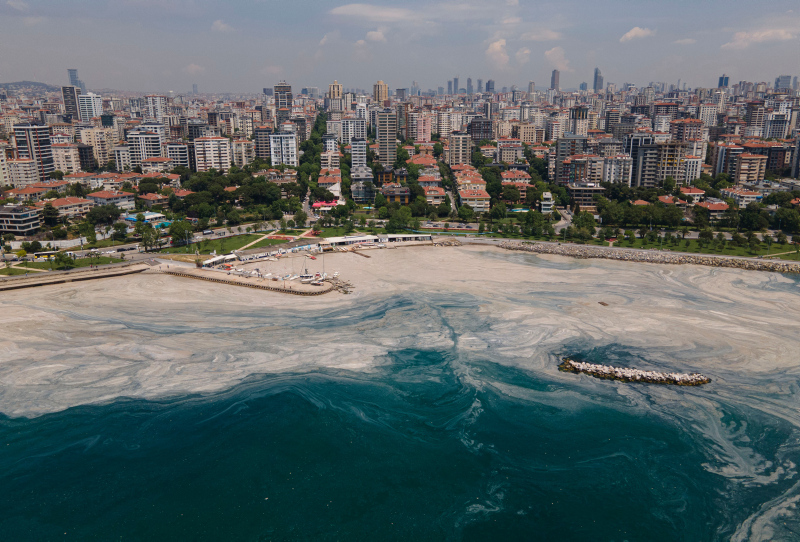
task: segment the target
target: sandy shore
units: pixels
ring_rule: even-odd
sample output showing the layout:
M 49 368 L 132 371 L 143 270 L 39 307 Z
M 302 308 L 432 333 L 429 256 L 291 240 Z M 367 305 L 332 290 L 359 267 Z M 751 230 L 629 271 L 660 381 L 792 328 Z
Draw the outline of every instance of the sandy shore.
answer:
M 121 278 L 7 292 L 0 296 L 0 324 L 8 332 L 0 342 L 0 411 L 16 415 L 35 415 L 79 404 L 107 401 L 123 396 L 153 398 L 176 394 L 222 390 L 253 374 L 322 368 L 368 372 L 386 361 L 387 354 L 404 349 L 441 349 L 466 360 L 484 358 L 563 380 L 556 367 L 560 356 L 574 354 L 576 349 L 612 347 L 610 355 L 619 350 L 638 352 L 640 368 L 708 374 L 718 387 L 733 382 L 750 387 L 753 375 L 796 371 L 795 353 L 800 345 L 800 298 L 796 281 L 778 274 L 691 266 L 671 266 L 536 255 L 482 246 L 424 247 L 369 251 L 370 259 L 347 253 L 328 254 L 314 261 L 301 258 L 246 264 L 273 273 L 335 271 L 355 286 L 353 293 L 303 297 L 156 274 L 142 274 Z M 791 384 L 776 380 L 771 385 L 775 394 L 787 393 Z

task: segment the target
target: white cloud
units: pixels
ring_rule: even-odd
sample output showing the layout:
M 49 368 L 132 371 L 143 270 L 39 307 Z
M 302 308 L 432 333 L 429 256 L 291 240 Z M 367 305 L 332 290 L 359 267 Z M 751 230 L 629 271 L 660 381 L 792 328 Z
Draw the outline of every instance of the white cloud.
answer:
M 508 17 L 504 18 L 501 22 L 505 25 L 509 25 L 518 24 L 522 22 L 522 20 L 520 17 L 512 16 L 513 17 Z
M 384 34 L 384 29 L 376 29 L 378 30 L 368 32 L 366 35 L 366 40 L 376 42 L 386 42 L 387 40 Z
M 746 32 L 739 32 L 735 33 L 731 41 L 722 45 L 721 48 L 726 49 L 743 49 L 755 43 L 795 40 L 800 32 L 800 30 L 794 29 L 782 29 L 772 28 L 774 29 Z
M 529 48 L 523 47 L 518 50 L 515 54 L 515 58 L 520 65 L 525 64 L 529 61 L 531 52 Z
M 544 53 L 545 58 L 552 64 L 554 68 L 560 71 L 570 72 L 574 70 L 569 66 L 569 62 L 566 58 L 564 49 L 559 46 L 549 50 Z
M 506 0 L 506 5 L 511 6 L 518 6 L 519 4 L 519 0 Z
M 366 41 L 362 39 L 355 42 L 355 45 L 359 47 L 366 46 Z
M 197 64 L 193 63 L 183 68 L 183 71 L 191 75 L 200 75 L 205 74 L 206 68 Z
M 500 39 L 490 44 L 486 51 L 486 56 L 496 67 L 503 68 L 507 67 L 510 58 L 506 50 L 506 39 Z
M 226 32 L 230 32 L 234 30 L 230 25 L 221 20 L 217 20 L 212 23 L 211 30 L 215 32 L 219 32 L 223 33 Z
M 281 74 L 283 72 L 283 68 L 280 66 L 274 65 L 266 66 L 260 70 L 263 75 L 273 76 Z
M 332 9 L 328 12 L 333 15 L 339 15 L 354 18 L 360 18 L 380 22 L 399 22 L 417 20 L 421 17 L 413 11 L 408 9 L 377 6 L 367 4 L 355 3 L 341 6 Z
M 557 40 L 562 38 L 562 34 L 556 31 L 548 29 L 541 29 L 534 31 L 525 33 L 520 36 L 521 39 L 527 41 L 535 41 L 539 42 L 544 41 L 550 41 Z
M 675 41 L 674 43 L 676 44 L 683 45 L 688 45 L 695 44 L 696 40 L 692 38 L 683 38 L 685 39 L 680 39 Z
M 23 17 L 23 24 L 26 26 L 32 26 L 37 25 L 43 22 L 44 22 L 45 18 L 43 17 Z
M 28 4 L 21 0 L 9 0 L 5 3 L 11 8 L 21 12 L 27 11 L 29 8 Z
M 654 30 L 647 28 L 641 28 L 637 26 L 633 28 L 626 33 L 618 40 L 622 43 L 630 41 L 634 39 L 639 39 L 652 36 L 655 34 Z

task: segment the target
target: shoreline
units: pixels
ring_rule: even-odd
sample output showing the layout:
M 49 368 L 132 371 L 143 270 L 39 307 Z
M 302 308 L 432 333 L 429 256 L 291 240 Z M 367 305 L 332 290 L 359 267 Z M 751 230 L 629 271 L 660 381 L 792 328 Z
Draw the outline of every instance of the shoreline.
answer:
M 731 256 L 697 255 L 682 253 L 667 253 L 660 251 L 644 251 L 613 247 L 599 247 L 583 245 L 546 243 L 538 242 L 503 242 L 495 245 L 503 249 L 541 254 L 557 255 L 571 257 L 579 259 L 604 259 L 637 263 L 645 263 L 683 265 L 697 265 L 745 270 L 800 274 L 800 263 L 770 260 L 758 260 Z

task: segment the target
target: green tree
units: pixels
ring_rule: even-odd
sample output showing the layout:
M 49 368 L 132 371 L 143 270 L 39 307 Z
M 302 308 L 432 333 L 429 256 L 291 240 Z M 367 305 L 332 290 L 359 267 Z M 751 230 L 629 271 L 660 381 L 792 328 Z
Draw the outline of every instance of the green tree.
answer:
M 169 226 L 169 234 L 172 240 L 173 246 L 184 245 L 189 243 L 193 234 L 193 228 L 190 222 L 183 220 L 175 221 Z
M 474 210 L 470 206 L 466 205 L 462 205 L 458 210 L 458 215 L 461 220 L 465 222 L 471 222 L 474 218 Z
M 127 224 L 120 222 L 115 223 L 113 227 L 114 231 L 112 238 L 118 241 L 124 241 L 127 236 Z
M 308 215 L 304 211 L 300 210 L 294 214 L 294 220 L 298 227 L 305 227 L 305 225 L 308 220 Z
M 45 224 L 46 225 L 52 227 L 57 225 L 59 221 L 59 211 L 49 202 L 44 205 L 42 212 L 42 218 Z

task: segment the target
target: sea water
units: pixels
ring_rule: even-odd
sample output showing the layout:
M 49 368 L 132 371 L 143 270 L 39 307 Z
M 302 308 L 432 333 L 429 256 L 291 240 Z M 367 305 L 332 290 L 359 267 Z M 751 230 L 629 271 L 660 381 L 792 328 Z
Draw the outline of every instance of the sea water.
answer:
M 373 293 L 352 304 L 299 312 L 208 303 L 202 292 L 175 302 L 172 312 L 135 302 L 136 288 L 88 300 L 62 289 L 64 299 L 19 297 L 7 303 L 52 317 L 37 335 L 23 321 L 5 328 L 19 337 L 5 343 L 0 377 L 0 540 L 373 540 L 390 539 L 451 540 L 797 540 L 798 458 L 797 374 L 793 363 L 743 369 L 741 354 L 793 344 L 793 321 L 778 322 L 760 303 L 797 294 L 795 281 L 771 276 L 722 278 L 703 268 L 665 279 L 663 269 L 485 254 L 482 259 L 557 272 L 506 294 L 407 291 L 391 296 Z M 694 388 L 628 384 L 557 372 L 560 355 L 596 362 L 655 369 L 698 370 L 713 377 L 711 385 Z M 599 293 L 633 312 L 661 313 L 663 326 L 650 340 L 625 336 L 640 332 L 621 312 L 613 319 L 590 297 Z M 763 325 L 771 330 L 769 337 L 724 338 L 736 325 L 745 330 Z M 706 315 L 708 329 L 690 338 L 672 309 L 686 321 Z M 576 279 L 599 270 L 605 277 L 591 286 Z M 719 281 L 739 289 L 735 294 L 721 295 Z M 740 311 L 746 311 L 751 325 L 737 323 Z M 595 317 L 613 329 L 602 335 Z

